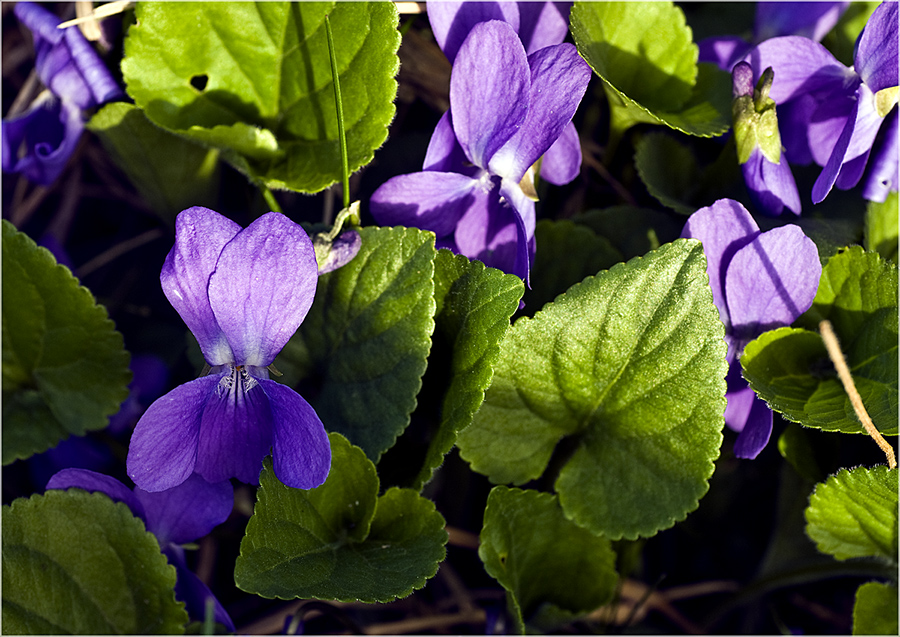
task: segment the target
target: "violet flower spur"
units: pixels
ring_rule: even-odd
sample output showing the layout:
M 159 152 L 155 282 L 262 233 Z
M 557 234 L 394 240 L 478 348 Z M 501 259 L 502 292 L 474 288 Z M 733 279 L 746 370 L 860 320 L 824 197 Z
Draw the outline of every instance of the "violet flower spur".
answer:
M 428 16 L 436 41 L 452 64 L 459 50 L 474 25 L 491 20 L 500 20 L 509 23 L 519 36 L 528 56 L 544 47 L 561 44 L 568 33 L 571 2 L 473 2 L 444 1 L 427 4 Z M 578 175 L 582 161 L 580 142 L 575 125 L 570 121 L 540 160 L 540 177 L 555 185 L 563 185 L 570 182 Z M 442 120 L 441 125 L 450 126 L 449 121 Z
M 527 57 L 519 37 L 507 22 L 491 21 L 476 24 L 460 48 L 453 67 L 450 90 L 451 108 L 437 126 L 427 152 L 423 172 L 397 176 L 387 181 L 372 196 L 369 208 L 380 224 L 411 226 L 433 231 L 438 236 L 438 245 L 518 276 L 527 282 L 534 252 L 535 204 L 520 184 L 528 171 L 557 139 L 574 114 L 587 87 L 591 71 L 570 43 L 545 47 Z
M 853 69 L 838 62 L 822 45 L 805 38 L 791 36 L 769 39 L 753 49 L 745 58 L 757 73 L 769 66 L 773 67 L 778 81 L 769 94 L 778 104 L 787 106 L 791 111 L 789 117 L 782 120 L 781 132 L 791 162 L 807 163 L 811 160 L 824 167 L 812 188 L 812 202 L 820 203 L 835 185 L 844 190 L 854 187 L 862 177 L 879 130 L 889 114 L 897 108 L 900 68 L 898 64 L 898 2 L 884 2 L 874 11 L 857 41 Z M 881 146 L 879 152 L 889 154 L 887 158 L 876 156 L 872 163 L 892 166 L 896 161 L 897 143 Z M 868 191 L 882 197 L 897 187 L 895 173 L 882 188 Z
M 195 336 L 212 373 L 179 386 L 153 403 L 139 420 L 132 436 L 127 459 L 127 473 L 141 489 L 158 492 L 179 485 L 195 471 L 211 483 L 235 477 L 244 482 L 257 484 L 263 458 L 272 450 L 275 475 L 287 486 L 308 489 L 322 484 L 329 473 L 331 453 L 325 429 L 312 407 L 292 389 L 269 379 L 267 368 L 300 325 L 312 304 L 318 276 L 313 244 L 302 228 L 280 213 L 266 213 L 245 229 L 218 213 L 198 206 L 182 211 L 176 219 L 176 241 L 162 268 L 161 281 L 164 293 Z
M 76 146 L 84 127 L 82 111 L 112 100 L 121 99 L 124 95 L 94 50 L 77 28 L 57 29 L 60 19 L 36 3 L 19 2 L 13 12 L 33 32 L 37 75 L 49 90 L 38 97 L 26 114 L 2 121 L 2 167 L 4 171 L 21 173 L 36 184 L 49 185 L 59 176 Z
M 815 244 L 798 227 L 792 224 L 762 232 L 748 211 L 737 201 L 722 198 L 710 206 L 697 211 L 688 219 L 681 236 L 701 240 L 707 260 L 707 271 L 715 302 L 725 329 L 728 360 L 726 426 L 739 433 L 734 449 L 736 457 L 752 459 L 765 447 L 771 435 L 773 422 L 772 412 L 742 378 L 739 357 L 747 343 L 769 330 L 789 325 L 811 306 L 817 290 L 822 269 Z
M 143 520 L 148 531 L 156 536 L 162 552 L 176 569 L 177 578 L 175 590 L 176 598 L 184 603 L 189 616 L 196 621 L 204 620 L 207 598 L 214 601 L 214 619 L 233 633 L 235 628 L 229 615 L 209 589 L 187 566 L 182 544 L 192 542 L 206 535 L 229 517 L 233 507 L 233 489 L 228 481 L 210 483 L 195 474 L 178 486 L 164 492 L 152 493 L 136 487 L 133 491 L 116 479 L 106 475 L 83 469 L 65 469 L 55 474 L 47 483 L 46 490 L 78 488 L 86 491 L 103 493 L 116 502 L 123 502 L 135 516 Z

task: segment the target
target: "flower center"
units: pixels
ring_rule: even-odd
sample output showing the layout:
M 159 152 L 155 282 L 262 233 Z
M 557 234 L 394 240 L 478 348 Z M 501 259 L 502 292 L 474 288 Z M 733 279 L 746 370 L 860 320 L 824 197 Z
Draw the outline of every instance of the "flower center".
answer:
M 236 399 L 240 396 L 247 393 L 259 383 L 250 373 L 248 369 L 245 365 L 238 365 L 228 364 L 228 369 L 222 376 L 217 386 L 217 391 L 220 395 L 224 393 L 231 395 Z

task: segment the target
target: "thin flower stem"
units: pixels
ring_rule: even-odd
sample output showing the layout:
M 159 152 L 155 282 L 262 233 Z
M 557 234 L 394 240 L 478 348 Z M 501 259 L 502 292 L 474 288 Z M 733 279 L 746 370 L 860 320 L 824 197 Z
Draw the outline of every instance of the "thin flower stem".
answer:
M 858 418 L 867 432 L 886 455 L 889 468 L 894 469 L 897 465 L 894 451 L 875 426 L 867 412 L 853 381 L 851 374 L 841 350 L 839 342 L 829 321 L 825 320 L 819 323 L 819 329 L 827 350 Z
M 260 182 L 259 186 L 265 200 L 269 206 L 271 211 L 275 212 L 282 213 L 282 210 L 279 204 L 271 190 L 264 184 Z
M 343 208 L 348 208 L 350 204 L 348 156 L 346 141 L 340 84 L 331 26 L 328 16 L 325 16 L 325 26 L 333 79 L 333 84 L 336 107 L 339 143 L 341 156 Z

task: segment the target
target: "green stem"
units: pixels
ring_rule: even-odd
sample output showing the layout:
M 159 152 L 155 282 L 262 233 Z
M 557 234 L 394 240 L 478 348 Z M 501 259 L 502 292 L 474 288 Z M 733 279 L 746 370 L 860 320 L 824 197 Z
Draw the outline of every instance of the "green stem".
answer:
M 275 198 L 271 190 L 264 184 L 260 183 L 259 186 L 265 200 L 270 207 L 271 211 L 281 213 L 283 212 L 278 202 Z
M 338 130 L 341 158 L 343 193 L 343 208 L 347 209 L 350 203 L 349 186 L 349 175 L 347 149 L 339 77 L 333 40 L 332 30 L 330 24 L 329 17 L 325 15 L 325 26 L 333 79 L 334 94 L 335 98 Z

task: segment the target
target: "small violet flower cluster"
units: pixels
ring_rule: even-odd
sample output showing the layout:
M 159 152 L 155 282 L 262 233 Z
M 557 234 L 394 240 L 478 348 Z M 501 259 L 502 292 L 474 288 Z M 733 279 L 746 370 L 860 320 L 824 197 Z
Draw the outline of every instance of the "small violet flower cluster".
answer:
M 48 186 L 57 179 L 75 149 L 84 127 L 83 111 L 113 100 L 123 99 L 124 95 L 95 51 L 77 28 L 58 29 L 59 20 L 51 13 L 37 4 L 21 2 L 14 7 L 15 15 L 32 31 L 36 56 L 36 71 L 41 81 L 48 90 L 41 94 L 25 114 L 2 121 L 2 169 L 6 172 L 20 173 L 35 183 Z
M 541 175 L 552 183 L 567 183 L 577 175 L 582 157 L 572 120 L 592 73 L 571 44 L 561 44 L 567 30 L 567 19 L 550 3 L 438 3 L 429 5 L 429 19 L 438 42 L 453 64 L 450 86 L 450 110 L 441 118 L 431 138 L 422 172 L 397 176 L 384 183 L 371 197 L 370 210 L 379 223 L 411 226 L 433 231 L 439 240 L 437 245 L 528 280 L 535 249 L 534 164 L 544 157 Z
M 692 214 L 682 231 L 682 236 L 701 240 L 707 260 L 707 270 L 715 304 L 725 326 L 728 364 L 725 425 L 739 433 L 734 449 L 736 457 L 755 458 L 768 442 L 773 428 L 773 413 L 742 377 L 739 358 L 746 344 L 766 331 L 791 324 L 811 306 L 816 294 L 822 269 L 815 244 L 795 225 L 791 224 L 763 232 L 746 209 L 736 201 L 723 199 Z
M 753 204 L 764 214 L 777 215 L 786 207 L 799 214 L 800 204 L 788 162 L 804 165 L 814 162 L 823 168 L 812 189 L 812 203 L 821 203 L 835 185 L 844 190 L 855 187 L 863 178 L 863 196 L 868 200 L 881 202 L 898 187 L 898 72 L 898 2 L 886 1 L 876 8 L 856 42 L 853 68 L 842 65 L 819 41 L 833 26 L 848 3 L 760 3 L 757 14 L 757 46 L 733 37 L 707 39 L 700 44 L 701 60 L 714 62 L 733 73 L 735 134 L 738 139 L 739 159 Z M 757 127 L 753 115 L 764 116 L 766 123 Z M 780 118 L 774 118 L 777 103 Z M 758 78 L 756 92 L 751 88 Z

